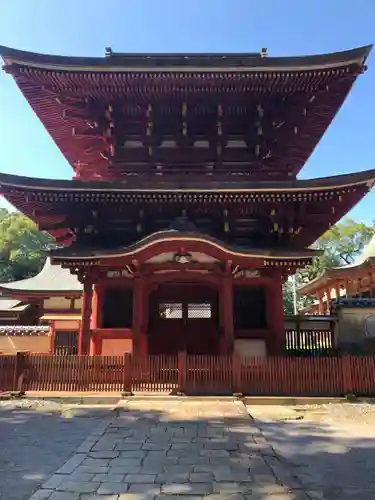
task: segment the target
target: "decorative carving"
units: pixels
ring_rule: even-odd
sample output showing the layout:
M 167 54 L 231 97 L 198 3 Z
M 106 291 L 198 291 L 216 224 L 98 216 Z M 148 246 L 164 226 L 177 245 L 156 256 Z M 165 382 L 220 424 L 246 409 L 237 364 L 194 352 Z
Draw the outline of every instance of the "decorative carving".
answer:
M 259 278 L 261 277 L 261 273 L 260 270 L 256 269 L 240 269 L 242 270 L 238 270 L 234 275 L 234 277 L 235 279 L 242 278 L 250 279 Z
M 118 269 L 114 270 L 107 270 L 106 273 L 106 277 L 111 279 L 113 278 L 117 278 L 128 277 L 131 275 L 127 269 Z
M 181 253 L 179 252 L 175 254 L 173 258 L 173 261 L 179 264 L 185 264 L 192 263 L 193 261 L 192 255 L 188 252 L 185 252 Z

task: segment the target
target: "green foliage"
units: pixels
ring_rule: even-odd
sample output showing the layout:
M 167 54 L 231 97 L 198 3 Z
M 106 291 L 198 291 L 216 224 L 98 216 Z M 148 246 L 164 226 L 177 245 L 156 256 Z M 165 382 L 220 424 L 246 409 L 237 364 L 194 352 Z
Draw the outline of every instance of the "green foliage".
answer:
M 369 226 L 363 223 L 360 223 L 348 218 L 339 223 L 327 231 L 312 247 L 322 251 L 322 255 L 314 259 L 312 265 L 298 271 L 295 278 L 297 289 L 303 285 L 322 275 L 326 271 L 333 268 L 353 263 L 360 254 L 375 232 L 375 225 Z M 293 283 L 289 279 L 285 284 L 283 289 L 284 307 L 286 314 L 293 314 L 294 307 L 293 302 Z M 308 297 L 301 297 L 297 296 L 297 309 L 300 309 L 312 303 L 312 299 Z
M 23 279 L 37 274 L 40 270 L 43 264 L 45 257 L 43 250 L 54 241 L 48 233 L 38 231 L 36 224 L 19 212 L 10 212 L 5 209 L 0 209 L 0 282 L 8 282 Z
M 283 298 L 284 310 L 285 314 L 289 315 L 293 315 L 294 313 L 294 300 L 293 289 L 294 285 L 293 280 L 289 279 L 284 283 L 283 290 Z
M 360 223 L 348 218 L 342 222 L 333 227 L 320 238 L 317 243 L 316 248 L 324 250 L 325 258 L 329 260 L 332 259 L 342 264 L 349 264 L 353 263 L 355 259 L 362 251 L 365 245 L 368 243 L 375 231 L 375 227 Z

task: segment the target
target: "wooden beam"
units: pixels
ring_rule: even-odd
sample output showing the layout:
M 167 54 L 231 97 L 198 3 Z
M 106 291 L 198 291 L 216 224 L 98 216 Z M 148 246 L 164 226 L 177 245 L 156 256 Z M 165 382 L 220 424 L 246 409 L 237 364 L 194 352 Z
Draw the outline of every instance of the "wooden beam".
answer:
M 223 274 L 223 269 L 221 263 L 195 263 L 181 264 L 173 262 L 160 263 L 162 264 L 144 263 L 142 266 L 142 272 L 150 274 L 160 271 L 172 270 L 178 272 L 201 271 L 207 271 L 218 274 Z

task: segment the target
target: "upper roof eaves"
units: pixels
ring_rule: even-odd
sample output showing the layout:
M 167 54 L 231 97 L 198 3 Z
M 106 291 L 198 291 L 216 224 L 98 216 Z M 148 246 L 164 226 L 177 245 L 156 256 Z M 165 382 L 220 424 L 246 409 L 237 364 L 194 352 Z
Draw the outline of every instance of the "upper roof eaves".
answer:
M 37 178 L 0 173 L 0 189 L 5 187 L 19 189 L 49 191 L 62 190 L 76 192 L 86 192 L 90 191 L 97 192 L 167 192 L 171 191 L 212 192 L 220 191 L 227 192 L 244 192 L 249 191 L 260 192 L 283 191 L 316 190 L 350 187 L 367 183 L 370 188 L 375 182 L 375 169 L 371 170 L 348 174 L 304 180 L 268 181 L 217 181 L 208 183 L 196 183 L 179 181 L 178 183 L 171 181 L 159 181 L 156 186 L 154 181 L 135 184 L 125 181 L 100 181 L 64 180 L 56 180 Z
M 284 71 L 310 69 L 322 69 L 355 63 L 363 65 L 371 50 L 372 44 L 358 48 L 334 53 L 293 57 L 266 57 L 263 52 L 255 53 L 237 53 L 215 54 L 211 53 L 161 54 L 127 53 L 114 53 L 108 49 L 106 57 L 77 57 L 42 54 L 0 46 L 0 54 L 6 65 L 16 64 L 47 69 L 56 69 L 70 71 L 92 71 L 145 70 L 149 71 L 174 70 L 223 70 L 232 69 L 262 71 L 273 70 Z

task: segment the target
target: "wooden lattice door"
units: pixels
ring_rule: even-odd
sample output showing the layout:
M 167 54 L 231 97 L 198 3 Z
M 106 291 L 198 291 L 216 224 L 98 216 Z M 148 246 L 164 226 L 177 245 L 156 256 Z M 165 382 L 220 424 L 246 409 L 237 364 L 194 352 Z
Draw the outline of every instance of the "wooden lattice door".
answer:
M 55 335 L 54 344 L 54 354 L 63 355 L 68 355 L 77 354 L 78 346 L 78 332 L 74 331 L 56 331 Z
M 162 286 L 150 296 L 149 350 L 150 354 L 173 354 L 184 350 L 192 354 L 210 354 L 217 353 L 219 348 L 218 307 L 217 308 L 218 298 L 217 293 L 213 288 L 202 285 L 171 284 Z

